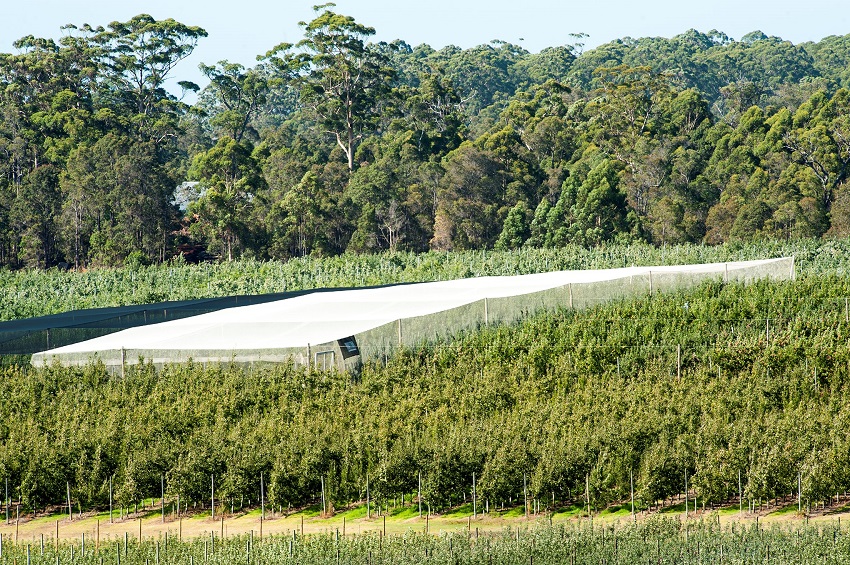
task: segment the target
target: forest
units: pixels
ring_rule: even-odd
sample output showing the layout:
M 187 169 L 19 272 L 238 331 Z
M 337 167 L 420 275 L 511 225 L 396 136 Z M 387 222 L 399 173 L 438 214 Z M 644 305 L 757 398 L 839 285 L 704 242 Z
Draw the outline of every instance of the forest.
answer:
M 719 31 L 688 30 L 672 38 L 624 38 L 584 51 L 580 33 L 573 43 L 532 52 L 501 40 L 467 49 L 370 41 L 376 30 L 328 6 L 317 7 L 314 20 L 302 23 L 303 38 L 295 44 L 270 45 L 251 68 L 223 60 L 200 65 L 208 86 L 178 81 L 182 93 L 196 92 L 192 105 L 172 90 L 181 63 L 208 34 L 203 28 L 141 14 L 126 22 L 65 26 L 59 41 L 26 35 L 15 43 L 16 53 L 0 56 L 0 265 L 11 268 L 65 266 L 80 268 L 161 263 L 179 255 L 191 259 L 279 259 L 366 253 L 593 246 L 609 242 L 643 242 L 658 246 L 690 242 L 710 244 L 748 240 L 841 237 L 850 234 L 850 35 L 797 45 L 756 31 L 736 40 Z

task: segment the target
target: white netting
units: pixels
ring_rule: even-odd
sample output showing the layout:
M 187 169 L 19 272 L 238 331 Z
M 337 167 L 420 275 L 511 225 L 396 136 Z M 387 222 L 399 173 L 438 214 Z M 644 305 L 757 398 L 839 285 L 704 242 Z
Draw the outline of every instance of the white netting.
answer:
M 354 336 L 360 353 L 348 359 L 350 364 L 360 358 L 388 354 L 398 345 L 412 345 L 488 324 L 511 322 L 539 311 L 564 307 L 583 308 L 607 300 L 637 296 L 695 285 L 707 279 L 744 282 L 761 278 L 786 279 L 794 277 L 793 257 L 757 261 L 657 267 L 636 267 L 602 270 L 564 271 L 515 276 L 487 277 L 310 294 L 267 303 L 227 309 L 173 321 L 134 328 L 32 355 L 34 365 L 57 362 L 68 365 L 100 360 L 108 366 L 121 367 L 144 360 L 159 364 L 184 361 L 236 363 L 288 362 L 343 368 L 348 351 L 342 339 Z

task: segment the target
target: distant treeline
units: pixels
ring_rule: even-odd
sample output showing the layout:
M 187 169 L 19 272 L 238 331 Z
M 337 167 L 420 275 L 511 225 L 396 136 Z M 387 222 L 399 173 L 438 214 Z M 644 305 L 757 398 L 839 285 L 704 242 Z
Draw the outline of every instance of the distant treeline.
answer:
M 0 369 L 0 481 L 9 480 L 10 495 L 31 510 L 66 502 L 68 484 L 72 500 L 86 509 L 107 505 L 111 477 L 117 502 L 127 508 L 144 497 L 159 496 L 163 476 L 167 494 L 188 502 L 209 500 L 212 478 L 221 503 L 258 498 L 262 473 L 269 504 L 298 506 L 315 503 L 323 491 L 333 508 L 364 499 L 368 480 L 371 500 L 380 503 L 418 491 L 421 472 L 423 501 L 436 511 L 469 499 L 475 474 L 477 495 L 484 505 L 509 505 L 528 496 L 546 501 L 589 503 L 595 509 L 630 498 L 632 481 L 639 509 L 689 489 L 700 505 L 736 500 L 740 483 L 746 504 L 802 491 L 801 505 L 830 499 L 850 487 L 850 387 L 850 319 L 847 308 L 850 285 L 846 277 L 824 276 L 750 285 L 706 283 L 695 290 L 617 302 L 584 311 L 540 315 L 513 326 L 485 328 L 448 341 L 402 350 L 383 363 L 367 364 L 358 375 L 311 372 L 285 367 L 259 369 L 189 364 L 166 367 L 135 366 L 122 378 L 110 377 L 102 366 Z
M 580 43 L 548 48 L 536 54 L 501 40 L 468 49 L 369 42 L 375 30 L 325 6 L 318 9 L 299 44 L 271 46 L 252 69 L 224 61 L 200 67 L 210 82 L 204 89 L 182 81 L 181 88 L 199 91 L 196 104 L 186 105 L 164 87 L 179 64 L 207 34 L 204 29 L 144 15 L 103 27 L 68 27 L 59 42 L 28 36 L 15 42 L 16 54 L 0 54 L 0 265 L 48 267 L 62 262 L 81 267 L 158 262 L 174 256 L 272 259 L 392 250 L 412 251 L 592 245 L 611 240 L 660 244 L 847 235 L 850 231 L 850 35 L 797 45 L 755 31 L 736 41 L 719 32 L 688 31 L 673 38 L 621 39 L 584 52 Z

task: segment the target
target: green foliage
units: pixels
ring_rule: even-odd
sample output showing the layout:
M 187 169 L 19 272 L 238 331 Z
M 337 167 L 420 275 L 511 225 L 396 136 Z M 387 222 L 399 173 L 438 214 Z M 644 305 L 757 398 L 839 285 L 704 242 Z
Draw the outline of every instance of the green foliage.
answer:
M 165 476 L 167 491 L 188 501 L 205 499 L 212 474 L 223 498 L 257 497 L 261 472 L 266 478 L 270 502 L 300 506 L 316 502 L 323 477 L 328 497 L 337 507 L 364 498 L 367 476 L 373 501 L 416 491 L 420 471 L 425 499 L 435 511 L 459 504 L 476 473 L 479 496 L 497 507 L 522 498 L 524 482 L 535 499 L 580 502 L 587 485 L 594 509 L 627 498 L 630 475 L 641 508 L 682 492 L 685 474 L 699 501 L 719 503 L 736 494 L 739 471 L 748 501 L 794 493 L 797 474 L 801 473 L 804 500 L 816 502 L 844 489 L 847 446 L 841 430 L 850 417 L 847 407 L 848 350 L 845 299 L 850 293 L 846 277 L 823 273 L 846 269 L 846 250 L 831 243 L 808 249 L 813 262 L 795 282 L 760 282 L 749 285 L 706 283 L 692 290 L 532 317 L 516 325 L 485 328 L 444 341 L 401 350 L 384 361 L 367 363 L 357 375 L 309 372 L 286 366 L 257 367 L 182 365 L 164 367 L 134 366 L 123 379 L 110 378 L 102 366 L 1 369 L 0 463 L 24 504 L 33 510 L 62 500 L 64 482 L 70 482 L 74 499 L 96 507 L 104 505 L 104 482 L 111 475 L 124 503 L 157 493 L 159 477 Z M 524 250 L 507 255 L 491 254 L 485 266 L 492 273 L 506 272 L 505 257 L 528 260 Z M 630 260 L 622 247 L 596 251 L 613 263 Z M 675 260 L 699 248 L 667 249 Z M 134 272 L 141 283 L 156 270 L 142 267 Z M 422 266 L 442 260 L 437 255 L 418 258 Z M 548 261 L 582 261 L 582 257 L 550 257 Z
M 232 261 L 234 248 L 250 241 L 249 219 L 252 201 L 265 186 L 260 169 L 252 154 L 250 143 L 237 141 L 228 137 L 222 137 L 214 148 L 196 155 L 189 173 L 199 181 L 202 191 L 201 198 L 189 206 L 189 212 L 193 217 L 190 232 L 206 238 L 210 244 L 220 243 L 222 254 Z
M 408 252 L 320 257 L 303 257 L 283 262 L 242 259 L 227 263 L 186 264 L 180 261 L 145 266 L 140 262 L 127 269 L 98 269 L 82 272 L 24 270 L 14 271 L 0 269 L 0 290 L 5 298 L 0 303 L 0 321 L 60 313 L 78 309 L 238 295 L 247 295 L 330 287 L 347 287 L 453 279 L 474 276 L 526 274 L 545 271 L 611 268 L 633 265 L 689 264 L 758 259 L 794 255 L 801 271 L 813 275 L 850 272 L 850 240 L 808 240 L 786 242 L 770 241 L 748 244 L 737 242 L 716 246 L 686 244 L 659 248 L 650 245 L 609 243 L 592 248 L 571 245 L 546 248 L 525 247 L 516 251 L 480 251 L 413 253 Z M 303 237 L 316 237 L 306 224 Z
M 387 95 L 395 72 L 382 52 L 365 40 L 376 33 L 373 28 L 357 23 L 353 18 L 332 11 L 333 3 L 315 7 L 318 16 L 309 23 L 301 22 L 306 37 L 296 44 L 281 44 L 267 53 L 265 58 L 281 72 L 292 76 L 299 87 L 301 104 L 312 112 L 320 128 L 333 136 L 336 143 L 346 155 L 349 171 L 354 171 L 354 156 L 357 146 L 365 134 L 374 128 L 381 114 L 382 98 Z
M 214 565 L 247 562 L 292 564 L 363 563 L 375 562 L 390 563 L 475 564 L 498 563 L 508 565 L 582 563 L 689 562 L 700 563 L 794 562 L 807 565 L 828 562 L 839 564 L 847 563 L 848 541 L 842 530 L 833 526 L 805 526 L 790 531 L 783 528 L 745 527 L 720 528 L 713 521 L 687 525 L 671 518 L 659 518 L 636 524 L 601 527 L 583 524 L 536 525 L 508 529 L 479 536 L 465 532 L 420 533 L 411 528 L 406 534 L 383 536 L 372 532 L 345 537 L 329 532 L 311 535 L 253 537 L 246 535 L 208 538 L 204 536 L 182 542 L 169 535 L 167 543 L 149 538 L 141 542 L 130 537 L 128 545 L 115 539 L 96 548 L 87 543 L 85 555 L 71 543 L 62 543 L 57 549 L 48 543 L 42 553 L 22 544 L 4 543 L 4 553 L 12 563 L 30 561 L 34 565 L 45 565 L 74 557 L 75 562 L 91 564 L 116 560 L 131 565 L 155 562 L 168 563 L 206 562 Z
M 573 44 L 530 53 L 520 46 L 497 40 L 467 49 L 370 42 L 376 31 L 327 5 L 317 6 L 314 20 L 302 23 L 303 39 L 274 47 L 251 69 L 224 60 L 199 66 L 210 82 L 189 107 L 164 88 L 174 71 L 206 34 L 203 29 L 143 14 L 103 27 L 82 26 L 57 41 L 26 36 L 15 42 L 19 54 L 0 54 L 0 164 L 7 173 L 0 181 L 0 264 L 14 268 L 71 264 L 76 268 L 122 265 L 133 252 L 160 263 L 188 249 L 222 257 L 286 258 L 353 253 L 550 246 L 630 239 L 661 245 L 774 238 L 785 239 L 844 235 L 845 203 L 841 196 L 850 168 L 845 36 L 797 46 L 755 30 L 736 41 L 719 31 L 689 31 L 671 38 L 624 38 L 583 53 L 580 33 Z M 175 188 L 190 177 L 200 178 L 208 193 L 191 207 L 175 208 Z M 521 205 L 540 213 L 507 242 L 499 240 L 510 212 Z M 604 161 L 617 174 L 600 183 L 592 171 Z

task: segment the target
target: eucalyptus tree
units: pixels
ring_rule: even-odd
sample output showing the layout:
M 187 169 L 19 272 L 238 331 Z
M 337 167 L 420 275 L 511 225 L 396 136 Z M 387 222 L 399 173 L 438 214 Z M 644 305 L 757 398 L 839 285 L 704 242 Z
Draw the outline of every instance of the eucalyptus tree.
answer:
M 215 243 L 220 243 L 224 254 L 228 260 L 232 260 L 234 248 L 245 242 L 249 235 L 249 213 L 256 194 L 266 186 L 259 167 L 252 155 L 252 146 L 246 141 L 240 142 L 223 136 L 213 148 L 196 156 L 189 173 L 200 182 L 204 192 L 199 200 L 190 207 L 190 211 L 195 220 L 191 227 L 193 232 Z
M 122 261 L 131 251 L 140 251 L 150 259 L 163 259 L 166 255 L 169 237 L 174 227 L 176 211 L 171 202 L 174 188 L 181 179 L 181 154 L 177 142 L 180 131 L 179 120 L 188 107 L 167 90 L 166 85 L 175 66 L 191 54 L 200 39 L 207 36 L 206 30 L 169 19 L 159 21 L 146 14 L 140 14 L 125 22 L 112 22 L 106 28 L 87 25 L 65 27 L 79 36 L 75 43 L 85 48 L 95 72 L 93 101 L 96 121 L 103 134 L 77 147 L 73 166 L 64 177 L 63 187 L 66 192 L 66 218 L 70 220 L 65 232 L 74 233 L 74 261 L 85 264 L 89 258 L 80 254 L 88 249 L 97 257 L 97 261 L 111 264 Z M 108 132 L 110 151 L 87 151 L 85 146 L 96 147 Z M 89 178 L 88 171 L 93 171 L 95 181 L 77 186 L 72 178 Z M 197 86 L 190 83 L 180 83 L 182 87 L 196 90 Z M 90 241 L 82 242 L 79 238 L 87 230 Z M 87 220 L 80 215 L 84 212 L 92 217 Z M 82 187 L 86 187 L 95 192 L 84 193 Z
M 52 40 L 25 36 L 14 43 L 18 54 L 0 54 L 0 163 L 5 174 L 0 182 L 0 205 L 5 208 L 5 226 L 16 226 L 0 235 L 0 246 L 10 251 L 4 263 L 49 266 L 57 262 L 57 214 L 60 198 L 57 188 L 58 174 L 74 147 L 97 135 L 98 131 L 93 119 L 92 91 L 96 69 L 90 58 L 91 52 L 70 36 L 57 43 Z
M 304 29 L 304 39 L 295 44 L 281 43 L 265 55 L 264 60 L 289 77 L 293 84 L 300 89 L 300 105 L 310 113 L 318 129 L 332 138 L 345 155 L 349 172 L 355 170 L 355 153 L 358 145 L 368 134 L 376 130 L 382 118 L 383 106 L 391 92 L 391 88 L 396 75 L 385 53 L 375 45 L 366 41 L 375 34 L 374 28 L 357 23 L 352 17 L 332 12 L 333 3 L 313 7 L 318 15 L 311 21 L 298 24 Z
M 796 161 L 810 169 L 820 185 L 819 201 L 827 210 L 832 202 L 836 188 L 850 176 L 850 91 L 841 88 L 830 98 L 823 92 L 818 93 L 800 107 L 794 116 L 793 128 L 783 136 L 784 145 Z
M 183 24 L 172 19 L 158 21 L 148 14 L 140 14 L 125 22 L 114 21 L 105 28 L 101 27 L 94 28 L 86 24 L 80 28 L 92 45 L 100 48 L 98 61 L 102 69 L 103 94 L 119 107 L 130 113 L 140 135 L 158 141 L 173 135 L 177 116 L 181 110 L 180 103 L 166 90 L 166 82 L 175 66 L 191 54 L 200 39 L 208 35 L 203 28 Z M 184 89 L 197 90 L 198 86 L 188 82 L 180 82 Z
M 241 65 L 223 60 L 212 66 L 203 64 L 199 65 L 201 72 L 210 80 L 210 84 L 201 92 L 200 101 L 210 115 L 208 124 L 230 137 L 238 143 L 251 128 L 252 121 L 267 103 L 269 91 L 269 79 L 262 69 L 247 69 Z

